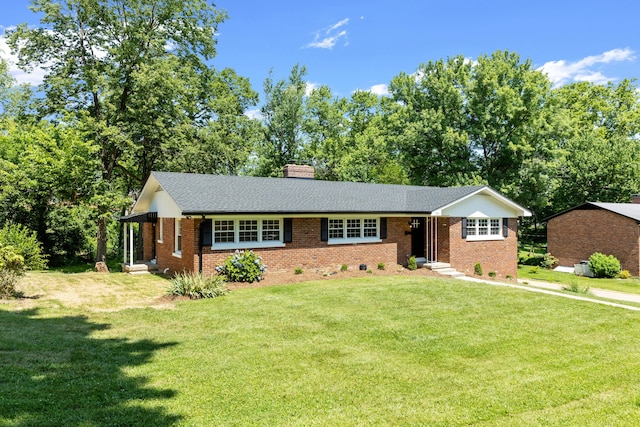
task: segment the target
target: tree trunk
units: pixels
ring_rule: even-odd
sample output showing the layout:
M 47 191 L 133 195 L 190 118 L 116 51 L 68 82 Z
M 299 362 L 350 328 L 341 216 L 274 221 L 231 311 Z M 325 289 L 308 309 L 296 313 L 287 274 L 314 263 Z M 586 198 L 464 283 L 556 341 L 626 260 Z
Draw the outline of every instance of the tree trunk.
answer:
M 107 221 L 105 217 L 99 216 L 97 224 L 98 228 L 97 235 L 97 241 L 96 262 L 106 262 L 107 252 Z

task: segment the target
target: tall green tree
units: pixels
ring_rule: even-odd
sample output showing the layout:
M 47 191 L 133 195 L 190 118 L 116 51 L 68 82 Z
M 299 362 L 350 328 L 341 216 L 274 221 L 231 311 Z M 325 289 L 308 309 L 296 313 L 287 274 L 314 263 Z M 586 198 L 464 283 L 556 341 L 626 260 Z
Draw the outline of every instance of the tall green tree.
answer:
M 399 148 L 411 182 L 420 185 L 448 186 L 465 184 L 477 180 L 477 166 L 472 160 L 472 148 L 469 137 L 468 110 L 468 93 L 471 82 L 472 63 L 460 55 L 446 60 L 431 61 L 420 66 L 414 74 L 401 73 L 392 79 L 389 89 L 392 97 L 396 104 L 391 106 L 388 120 L 391 134 Z
M 305 112 L 306 81 L 305 80 L 306 70 L 304 66 L 294 65 L 287 79 L 282 79 L 274 82 L 271 72 L 264 82 L 264 103 L 261 109 L 263 124 L 263 131 L 258 150 L 258 163 L 254 174 L 261 176 L 282 176 L 284 164 L 299 162 L 305 142 L 303 127 Z
M 99 148 L 100 174 L 94 202 L 100 209 L 97 227 L 97 261 L 106 258 L 108 218 L 119 208 L 119 197 L 130 189 L 139 187 L 153 168 L 165 161 L 166 146 L 175 146 L 179 140 L 188 145 L 189 137 L 196 133 L 193 128 L 207 127 L 218 115 L 215 96 L 221 92 L 220 86 L 229 82 L 228 76 L 223 76 L 207 63 L 215 56 L 216 29 L 227 15 L 205 0 L 60 0 L 32 0 L 32 11 L 42 14 L 41 27 L 35 28 L 23 23 L 10 33 L 8 44 L 19 54 L 21 68 L 28 69 L 34 65 L 44 66 L 48 70 L 40 90 L 46 95 L 40 104 L 41 114 L 54 117 L 66 113 L 74 113 L 86 132 Z M 222 90 L 226 95 L 239 97 L 251 102 L 256 96 L 243 81 L 240 91 L 233 88 Z
M 559 155 L 553 171 L 555 181 L 551 213 L 558 212 L 588 201 L 613 202 L 629 202 L 631 194 L 640 192 L 640 94 L 634 80 L 624 80 L 617 84 L 600 85 L 587 82 L 573 83 L 554 90 L 552 100 L 557 116 L 562 118 L 563 129 L 558 141 Z

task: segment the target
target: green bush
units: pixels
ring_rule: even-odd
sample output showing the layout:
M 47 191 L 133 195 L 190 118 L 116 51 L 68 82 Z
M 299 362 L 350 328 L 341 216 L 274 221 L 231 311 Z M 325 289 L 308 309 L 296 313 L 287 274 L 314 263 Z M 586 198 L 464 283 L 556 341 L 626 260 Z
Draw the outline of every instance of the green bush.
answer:
M 340 268 L 340 271 L 345 272 L 348 270 L 348 266 L 346 264 L 342 264 Z
M 24 274 L 25 266 L 23 256 L 16 251 L 13 247 L 0 245 L 0 298 L 7 298 L 15 296 L 15 287 L 20 277 Z
M 606 255 L 596 252 L 589 257 L 589 266 L 595 278 L 614 278 L 620 273 L 621 267 L 619 260 L 612 255 Z
M 630 278 L 631 276 L 630 272 L 627 270 L 623 270 L 618 274 L 618 278 L 623 279 L 625 280 Z
M 482 276 L 483 272 L 483 270 L 481 265 L 478 261 L 478 263 L 475 263 L 474 267 L 474 271 L 475 275 Z
M 236 250 L 235 254 L 228 257 L 224 264 L 225 265 L 215 267 L 217 272 L 224 275 L 230 282 L 247 282 L 251 283 L 255 281 L 260 281 L 267 267 L 262 263 L 262 258 L 258 256 L 251 250 L 245 251 Z
M 494 278 L 498 275 L 497 274 L 495 271 L 489 271 L 488 274 L 489 277 L 493 279 Z
M 411 256 L 408 260 L 407 267 L 409 270 L 413 270 L 412 271 L 417 269 L 417 262 L 415 256 Z
M 380 270 L 385 270 L 386 265 L 385 264 L 385 263 L 380 262 L 382 263 L 378 263 L 377 267 L 379 271 Z
M 35 232 L 19 224 L 11 224 L 7 223 L 0 230 L 0 246 L 11 247 L 14 253 L 23 256 L 24 268 L 28 270 L 44 270 L 47 266 L 47 261 L 46 257 L 42 252 L 42 248 L 41 244 L 38 240 Z
M 545 269 L 552 269 L 557 266 L 559 261 L 556 257 L 549 253 L 545 253 L 539 265 L 541 267 Z
M 299 275 L 297 274 L 301 274 L 303 273 L 303 269 L 299 267 L 296 267 L 294 270 L 294 274 Z
M 224 276 L 216 275 L 204 278 L 202 274 L 190 273 L 177 273 L 171 281 L 171 285 L 166 294 L 173 296 L 187 296 L 192 299 L 211 298 L 222 296 L 228 293 Z

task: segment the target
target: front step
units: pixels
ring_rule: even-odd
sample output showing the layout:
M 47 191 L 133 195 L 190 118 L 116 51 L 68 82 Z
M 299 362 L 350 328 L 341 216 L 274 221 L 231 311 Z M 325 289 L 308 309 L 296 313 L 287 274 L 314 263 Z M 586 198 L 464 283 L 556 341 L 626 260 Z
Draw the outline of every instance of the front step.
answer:
M 437 262 L 430 263 L 425 263 L 423 266 L 439 274 L 449 277 L 463 277 L 464 273 L 459 272 L 455 269 L 451 267 L 449 263 Z

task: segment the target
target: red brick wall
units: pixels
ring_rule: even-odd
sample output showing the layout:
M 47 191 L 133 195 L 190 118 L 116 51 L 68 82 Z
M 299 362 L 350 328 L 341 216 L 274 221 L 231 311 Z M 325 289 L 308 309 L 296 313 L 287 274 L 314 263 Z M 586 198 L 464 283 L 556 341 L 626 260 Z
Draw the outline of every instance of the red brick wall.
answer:
M 338 269 L 342 264 L 346 264 L 352 269 L 357 269 L 360 264 L 366 264 L 369 269 L 376 269 L 378 263 L 384 263 L 390 267 L 396 264 L 406 264 L 406 260 L 411 248 L 411 236 L 404 233 L 409 230 L 409 218 L 387 218 L 387 238 L 379 243 L 336 245 L 330 245 L 320 240 L 320 218 L 293 218 L 293 240 L 284 247 L 255 249 L 252 250 L 262 257 L 269 270 L 291 270 L 297 267 L 304 269 Z M 158 221 L 164 221 L 163 242 L 156 245 L 158 265 L 161 270 L 169 267 L 169 273 L 186 270 L 198 271 L 199 260 L 197 243 L 200 239 L 197 235 L 200 219 L 182 219 L 183 250 L 181 259 L 173 255 L 174 241 L 174 219 L 162 219 Z M 203 271 L 207 274 L 214 272 L 216 265 L 221 265 L 234 250 L 212 251 L 210 247 L 203 247 Z
M 598 252 L 614 256 L 620 260 L 622 269 L 626 269 L 634 276 L 640 276 L 640 229 L 636 221 L 606 210 L 598 209 L 580 210 L 576 209 L 556 217 L 548 221 L 547 235 L 548 241 L 548 251 L 559 259 L 560 265 L 567 266 L 572 266 L 582 260 L 588 260 L 593 253 Z
M 154 223 L 144 222 L 142 228 L 143 238 L 142 236 L 143 244 L 143 260 L 146 261 L 153 259 L 153 251 L 154 229 Z
M 380 262 L 390 266 L 397 264 L 405 265 L 411 250 L 411 240 L 409 218 L 387 218 L 387 237 L 381 243 L 330 245 L 320 240 L 320 218 L 293 218 L 293 241 L 284 247 L 253 249 L 262 259 L 270 271 L 289 270 L 299 267 L 304 270 L 323 269 L 334 270 L 346 263 L 350 269 L 357 269 L 360 264 L 366 264 L 368 268 L 375 269 Z M 455 268 L 468 275 L 473 275 L 475 262 L 481 262 L 485 275 L 490 271 L 496 271 L 498 277 L 517 276 L 517 226 L 515 218 L 510 220 L 510 231 L 507 239 L 496 241 L 467 241 L 461 238 L 461 218 L 439 218 L 438 223 L 438 259 L 442 262 L 449 262 Z M 168 267 L 170 273 L 186 270 L 198 271 L 199 265 L 197 232 L 200 219 L 182 219 L 182 257 L 174 257 L 174 219 L 158 219 L 164 222 L 164 240 L 156 246 L 158 265 L 161 271 Z M 214 272 L 216 265 L 221 265 L 235 250 L 212 251 L 210 247 L 203 247 L 203 273 L 209 274 Z
M 164 271 L 164 269 L 168 268 L 167 274 L 171 274 L 177 272 L 188 271 L 192 269 L 192 260 L 194 256 L 194 246 L 194 219 L 182 219 L 182 255 L 178 256 L 174 255 L 175 243 L 175 220 L 172 218 L 159 218 L 158 221 L 163 221 L 163 242 L 156 242 L 157 263 L 160 271 Z M 159 224 L 156 228 L 156 239 L 158 238 L 159 232 Z
M 449 262 L 453 268 L 469 276 L 473 276 L 475 263 L 481 263 L 484 278 L 491 270 L 497 273 L 496 277 L 504 278 L 508 275 L 517 278 L 517 221 L 514 217 L 509 219 L 509 230 L 508 237 L 502 240 L 470 241 L 462 238 L 462 223 L 461 218 L 449 218 L 448 234 L 450 245 L 450 258 Z

